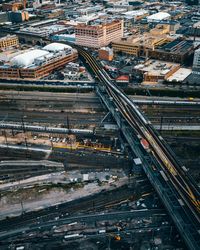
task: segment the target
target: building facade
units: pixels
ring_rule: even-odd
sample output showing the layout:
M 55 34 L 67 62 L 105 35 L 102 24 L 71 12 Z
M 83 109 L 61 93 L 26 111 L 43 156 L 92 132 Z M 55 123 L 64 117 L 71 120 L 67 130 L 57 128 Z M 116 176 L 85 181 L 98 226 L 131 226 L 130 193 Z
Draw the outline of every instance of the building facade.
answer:
M 186 0 L 186 4 L 191 5 L 199 5 L 199 0 Z
M 8 12 L 8 16 L 10 21 L 13 23 L 18 23 L 26 21 L 30 20 L 29 19 L 29 15 L 27 11 L 16 11 L 14 12 Z
M 182 63 L 180 64 L 186 63 L 190 61 L 192 57 L 194 52 L 194 48 L 193 41 L 189 40 L 181 39 L 183 38 L 179 38 L 164 45 L 154 49 L 154 50 L 149 51 L 149 57 L 155 59 L 161 60 L 174 62 L 177 63 Z
M 113 59 L 113 50 L 111 48 L 105 47 L 100 49 L 99 48 L 98 53 L 99 59 L 103 60 L 112 61 Z
M 0 50 L 5 49 L 11 47 L 17 46 L 19 45 L 19 41 L 17 36 L 15 35 L 8 35 L 8 36 L 0 38 Z
M 150 50 L 154 50 L 157 47 L 163 44 L 167 43 L 168 39 L 166 36 L 150 35 L 152 34 L 146 33 L 145 34 L 138 36 L 125 37 L 112 42 L 112 47 L 114 51 L 114 53 L 119 52 L 132 55 L 137 57 L 142 56 L 148 57 L 149 56 L 148 54 Z
M 2 10 L 5 11 L 17 11 L 23 9 L 23 7 L 24 7 L 22 2 L 12 2 L 8 3 L 3 3 L 2 6 Z
M 112 48 L 113 46 L 114 53 L 119 52 L 132 55 L 138 57 L 142 56 L 143 57 L 155 59 L 160 60 L 169 61 L 177 63 L 184 63 L 190 60 L 193 54 L 194 50 L 193 41 L 189 40 L 186 40 L 182 38 L 175 39 L 168 37 L 164 34 L 160 35 L 153 34 L 143 34 L 142 36 L 123 38 L 119 40 L 112 43 Z
M 200 75 L 200 49 L 196 49 L 198 50 L 195 50 L 193 62 L 193 68 L 192 69 L 193 73 L 198 74 Z
M 163 81 L 169 77 L 173 74 L 178 70 L 180 69 L 180 64 L 176 63 L 167 62 L 158 60 L 149 60 L 142 64 L 137 65 L 133 68 L 137 71 L 135 72 L 140 72 L 143 76 L 143 84 L 155 84 Z
M 25 53 L 12 58 L 11 62 L 0 66 L 0 79 L 39 79 L 46 76 L 50 75 L 54 71 L 62 68 L 68 63 L 77 60 L 78 54 L 76 50 L 72 49 L 63 49 L 65 50 L 56 51 L 36 50 L 32 50 Z M 38 54 L 38 56 L 35 55 Z
M 116 21 L 109 22 L 102 24 L 94 25 L 78 24 L 75 30 L 76 44 L 87 47 L 96 48 L 98 48 L 106 46 L 113 41 L 122 37 L 123 37 L 123 20 L 114 20 Z

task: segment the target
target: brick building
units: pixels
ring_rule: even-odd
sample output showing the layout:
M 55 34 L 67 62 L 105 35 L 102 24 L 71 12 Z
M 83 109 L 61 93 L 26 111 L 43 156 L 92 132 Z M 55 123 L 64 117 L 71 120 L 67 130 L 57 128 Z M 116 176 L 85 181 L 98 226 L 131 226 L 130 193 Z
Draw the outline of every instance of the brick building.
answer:
M 98 51 L 98 53 L 99 59 L 103 60 L 112 61 L 113 59 L 113 50 L 111 48 L 107 47 L 102 47 L 104 48 L 100 48 Z
M 1 50 L 12 47 L 17 46 L 19 45 L 19 41 L 17 36 L 15 35 L 10 35 L 0 38 L 0 50 Z
M 23 9 L 24 7 L 22 2 L 11 2 L 9 3 L 3 3 L 2 6 L 2 10 L 5 11 L 17 11 Z
M 128 37 L 124 37 L 120 39 L 116 40 L 112 42 L 112 47 L 114 51 L 114 53 L 119 52 L 132 55 L 137 57 L 141 56 L 145 56 L 148 57 L 148 54 L 150 50 L 154 50 L 157 47 L 161 45 L 166 44 L 169 40 L 165 35 L 157 36 L 159 35 L 154 35 L 147 33 L 143 33 L 145 34 L 135 36 L 135 35 Z
M 98 48 L 106 46 L 113 41 L 122 37 L 123 37 L 123 21 L 121 20 L 114 20 L 116 21 L 112 21 L 101 24 L 88 25 L 84 24 L 79 24 L 77 25 L 75 30 L 76 44 L 81 45 L 87 47 Z
M 77 51 L 66 45 L 55 43 L 53 43 L 46 46 L 42 49 L 32 49 L 25 52 L 12 58 L 10 62 L 1 66 L 0 67 L 0 78 L 4 78 L 12 79 L 10 78 L 33 79 L 38 79 L 47 76 L 55 70 L 57 70 L 63 67 L 68 63 L 74 61 L 79 57 Z
M 149 60 L 142 64 L 136 65 L 134 68 L 136 71 L 142 73 L 143 77 L 143 84 L 155 84 L 163 81 L 169 77 L 173 74 L 180 69 L 180 64 L 156 60 Z

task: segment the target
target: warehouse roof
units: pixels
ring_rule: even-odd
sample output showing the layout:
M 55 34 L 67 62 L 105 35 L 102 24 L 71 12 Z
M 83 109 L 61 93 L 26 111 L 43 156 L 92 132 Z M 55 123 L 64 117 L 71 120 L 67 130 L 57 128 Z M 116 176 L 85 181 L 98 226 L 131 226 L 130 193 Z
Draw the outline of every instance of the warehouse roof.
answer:
M 126 16 L 131 16 L 131 17 L 143 15 L 148 13 L 148 11 L 143 9 L 139 9 L 141 10 L 136 10 L 124 12 L 123 14 Z
M 147 19 L 149 21 L 153 20 L 157 21 L 167 19 L 170 17 L 170 14 L 169 14 L 165 12 L 158 12 L 158 13 L 148 16 Z
M 162 46 L 160 46 L 160 49 L 164 50 L 171 53 L 179 54 L 183 54 L 183 55 L 189 51 L 193 49 L 193 41 L 191 40 L 184 40 L 180 38 L 178 38 Z
M 16 56 L 11 59 L 12 66 L 13 65 L 17 65 L 15 66 L 23 67 L 31 65 L 34 61 L 35 59 L 46 55 L 50 53 L 44 50 L 34 49 L 35 50 L 30 50 L 22 54 Z
M 72 47 L 68 45 L 60 43 L 52 43 L 47 45 L 42 49 L 53 52 L 60 51 L 68 49 L 72 49 Z
M 163 76 L 163 77 L 171 71 L 177 71 L 179 68 L 180 64 L 169 62 L 162 61 L 158 60 L 151 60 L 151 59 L 142 64 L 137 64 L 139 65 L 134 66 L 134 69 L 139 70 L 139 71 L 149 75 L 152 75 Z
M 183 81 L 191 74 L 192 70 L 187 68 L 181 68 L 179 69 L 166 79 L 171 82 L 172 81 L 174 80 L 178 82 L 182 82 Z

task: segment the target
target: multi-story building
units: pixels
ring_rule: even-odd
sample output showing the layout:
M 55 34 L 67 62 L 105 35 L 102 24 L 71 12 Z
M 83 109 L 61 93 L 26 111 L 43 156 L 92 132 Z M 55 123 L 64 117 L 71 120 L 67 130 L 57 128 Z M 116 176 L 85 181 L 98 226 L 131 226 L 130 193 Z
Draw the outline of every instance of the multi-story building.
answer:
M 4 24 L 4 23 L 9 21 L 8 13 L 6 12 L 0 12 L 0 25 Z
M 186 4 L 191 5 L 199 5 L 199 0 L 186 0 Z
M 174 73 L 180 69 L 180 64 L 168 62 L 153 60 L 149 60 L 142 64 L 136 65 L 134 68 L 136 71 L 142 73 L 143 77 L 143 84 L 153 84 L 158 83 L 163 81 L 169 77 Z
M 17 11 L 13 12 L 8 12 L 9 20 L 13 23 L 19 23 L 24 21 L 28 21 L 29 19 L 29 15 L 27 11 Z
M 200 48 L 198 49 L 196 49 L 194 55 L 193 63 L 192 72 L 184 81 L 186 83 L 192 84 L 194 85 L 198 84 L 199 86 L 200 80 L 199 82 L 200 72 Z
M 154 14 L 153 14 L 149 16 L 147 16 L 147 21 L 151 23 L 151 22 L 156 23 L 158 23 L 163 20 L 167 20 L 171 19 L 171 15 L 169 13 L 163 12 L 159 12 Z
M 161 60 L 174 62 L 178 63 L 182 63 L 189 62 L 194 52 L 194 48 L 193 41 L 189 40 L 185 40 L 184 38 L 180 38 L 176 39 L 165 35 L 166 34 L 160 35 L 154 35 L 147 33 L 140 36 L 132 36 L 127 38 L 123 38 L 119 40 L 112 43 L 112 46 L 115 54 L 117 52 L 122 52 L 128 54 L 134 55 L 134 56 L 138 57 L 142 56 L 143 57 Z
M 106 46 L 113 41 L 114 41 L 123 37 L 123 21 L 121 20 L 114 20 L 116 21 L 112 21 L 101 24 L 90 25 L 82 24 L 78 24 L 75 30 L 76 44 L 81 45 L 87 47 L 98 48 Z
M 145 34 L 127 37 L 122 38 L 112 42 L 112 46 L 114 51 L 114 53 L 119 52 L 132 55 L 137 57 L 142 56 L 148 57 L 148 54 L 150 50 L 154 50 L 157 47 L 161 45 L 166 44 L 169 40 L 165 35 L 161 36 L 163 35 L 157 36 L 159 35 L 152 35 L 148 33 L 145 33 Z
M 182 38 L 178 38 L 168 43 L 158 47 L 153 50 L 149 51 L 149 57 L 155 59 L 161 60 L 174 62 L 183 64 L 184 63 L 188 63 L 191 61 L 194 51 L 194 45 L 192 40 L 186 40 Z
M 15 35 L 10 35 L 0 38 L 0 50 L 15 46 L 18 46 L 19 45 L 19 41 L 17 36 Z
M 108 47 L 104 47 L 100 49 L 99 48 L 98 53 L 99 59 L 103 60 L 112 61 L 113 59 L 113 50 L 110 48 Z
M 3 3 L 2 6 L 2 10 L 5 11 L 17 11 L 23 9 L 23 7 L 24 7 L 22 2 L 12 2 L 8 3 Z
M 77 51 L 66 45 L 55 43 L 53 43 L 46 46 L 42 49 L 32 49 L 25 52 L 12 58 L 10 62 L 0 66 L 0 78 L 4 78 L 10 79 L 15 78 L 15 79 L 19 78 L 24 79 L 38 79 L 44 77 L 48 75 L 55 70 L 64 67 L 68 63 L 74 61 L 79 57 Z
M 192 69 L 193 73 L 198 74 L 200 75 L 200 49 L 199 49 L 195 50 L 195 52 L 193 62 L 193 68 Z
M 167 34 L 171 33 L 170 32 L 170 25 L 166 24 L 157 24 L 155 28 L 151 29 L 150 32 L 151 34 L 157 36 Z

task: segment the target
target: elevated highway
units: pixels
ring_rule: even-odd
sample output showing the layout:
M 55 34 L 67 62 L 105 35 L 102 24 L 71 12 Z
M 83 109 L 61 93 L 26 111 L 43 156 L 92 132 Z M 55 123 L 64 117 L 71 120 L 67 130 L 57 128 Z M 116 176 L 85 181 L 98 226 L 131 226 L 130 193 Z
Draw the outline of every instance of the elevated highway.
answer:
M 154 129 L 150 121 L 147 120 L 137 107 L 109 78 L 109 77 L 97 60 L 91 56 L 89 52 L 79 46 L 75 46 L 80 55 L 98 78 L 101 84 L 97 88 L 98 93 L 114 117 L 128 142 L 134 154 L 141 159 L 143 168 L 149 179 L 156 190 L 176 225 L 180 233 L 184 239 L 189 249 L 199 249 L 200 239 L 200 193 L 196 184 L 188 174 L 186 169 L 176 158 L 174 154 L 160 135 Z M 142 148 L 140 143 L 141 139 L 145 139 L 149 146 L 145 150 Z

